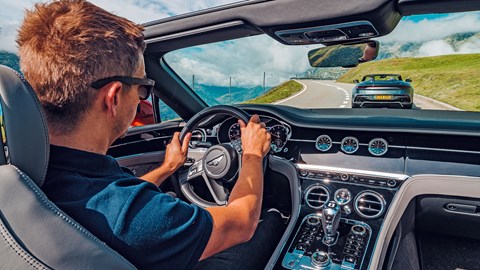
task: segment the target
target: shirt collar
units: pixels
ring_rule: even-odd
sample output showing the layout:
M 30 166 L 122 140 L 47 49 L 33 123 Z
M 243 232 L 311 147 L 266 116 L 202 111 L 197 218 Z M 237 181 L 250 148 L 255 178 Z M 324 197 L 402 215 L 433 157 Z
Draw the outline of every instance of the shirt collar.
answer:
M 50 148 L 50 153 L 49 166 L 56 169 L 60 169 L 93 176 L 109 176 L 124 173 L 116 160 L 112 156 L 99 154 L 61 146 L 51 145 Z

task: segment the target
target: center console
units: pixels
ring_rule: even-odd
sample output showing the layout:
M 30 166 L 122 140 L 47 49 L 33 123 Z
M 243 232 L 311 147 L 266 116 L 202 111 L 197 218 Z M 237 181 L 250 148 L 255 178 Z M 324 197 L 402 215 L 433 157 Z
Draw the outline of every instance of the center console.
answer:
M 324 269 L 328 270 L 345 269 L 355 270 L 368 269 L 370 260 L 384 216 L 393 197 L 407 176 L 396 174 L 309 165 L 297 164 L 297 171 L 301 182 L 302 194 L 302 203 L 297 223 L 277 262 L 276 269 Z

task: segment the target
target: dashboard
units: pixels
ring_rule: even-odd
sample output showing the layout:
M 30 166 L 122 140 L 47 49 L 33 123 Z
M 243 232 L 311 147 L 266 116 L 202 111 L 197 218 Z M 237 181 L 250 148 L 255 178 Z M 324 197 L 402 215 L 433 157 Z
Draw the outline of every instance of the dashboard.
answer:
M 300 214 L 275 264 L 275 269 L 367 269 L 386 214 L 394 197 L 404 182 L 414 175 L 425 174 L 436 174 L 480 176 L 480 138 L 476 132 L 466 132 L 462 133 L 445 131 L 437 127 L 429 129 L 411 127 L 391 128 L 399 125 L 394 118 L 390 118 L 391 123 L 382 123 L 371 120 L 363 124 L 365 116 L 352 116 L 360 123 L 341 125 L 342 119 L 336 119 L 337 126 L 313 123 L 304 115 L 293 115 L 302 119 L 306 124 L 291 117 L 289 108 L 272 111 L 263 107 L 259 110 L 246 108 L 248 113 L 258 113 L 272 135 L 271 154 L 294 165 L 299 179 L 301 195 L 300 202 Z M 208 127 L 199 129 L 206 135 L 201 139 L 215 143 L 233 143 L 240 139 L 240 130 L 236 119 L 229 118 Z M 325 242 L 328 230 L 322 225 L 325 221 L 323 210 L 330 203 L 337 205 L 340 215 L 338 228 L 333 245 Z M 352 121 L 345 116 L 344 122 Z M 452 124 L 445 121 L 445 127 Z M 318 119 L 318 115 L 312 117 Z
M 477 114 L 465 112 L 445 112 L 382 110 L 305 110 L 282 106 L 254 105 L 239 106 L 250 114 L 258 114 L 272 136 L 271 155 L 286 165 L 293 166 L 299 185 L 289 189 L 300 191 L 300 197 L 292 207 L 299 210 L 295 223 L 281 247 L 273 268 L 279 269 L 369 269 L 369 263 L 383 223 L 394 198 L 406 181 L 415 176 L 427 174 L 480 177 L 480 125 Z M 192 132 L 191 149 L 200 148 L 204 149 L 217 144 L 239 144 L 241 132 L 236 119 L 218 114 L 204 121 Z M 180 123 L 168 123 L 167 134 L 156 131 L 130 142 L 120 141 L 110 149 L 110 154 L 119 156 L 118 149 L 125 155 L 129 149 L 146 152 L 164 149 L 173 131 L 181 127 Z M 331 203 L 337 208 L 340 217 L 334 244 L 324 241 L 327 234 L 323 211 Z M 283 201 L 288 194 L 272 194 L 273 201 Z M 270 186 L 270 189 L 278 191 L 278 187 Z

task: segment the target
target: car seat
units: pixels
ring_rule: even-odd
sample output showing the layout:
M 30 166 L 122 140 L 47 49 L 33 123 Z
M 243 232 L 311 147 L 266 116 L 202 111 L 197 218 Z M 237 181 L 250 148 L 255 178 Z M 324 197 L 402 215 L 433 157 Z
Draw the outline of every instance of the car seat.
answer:
M 40 189 L 44 181 L 48 166 L 49 152 L 49 143 L 46 119 L 41 107 L 40 103 L 32 89 L 22 76 L 10 68 L 0 65 L 0 123 L 2 127 L 0 145 L 0 268 L 5 269 L 136 269 L 132 264 L 93 235 L 53 204 Z

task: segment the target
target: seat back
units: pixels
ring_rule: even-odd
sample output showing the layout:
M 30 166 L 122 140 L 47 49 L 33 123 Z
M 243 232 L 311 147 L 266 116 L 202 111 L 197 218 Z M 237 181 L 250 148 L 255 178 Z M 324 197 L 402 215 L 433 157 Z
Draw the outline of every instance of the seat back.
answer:
M 1 269 L 135 269 L 135 267 L 59 209 L 45 195 L 40 188 L 44 181 L 48 166 L 49 146 L 47 125 L 41 106 L 35 94 L 29 85 L 18 73 L 7 67 L 0 65 L 0 106 L 3 129 L 0 145 L 0 260 Z

